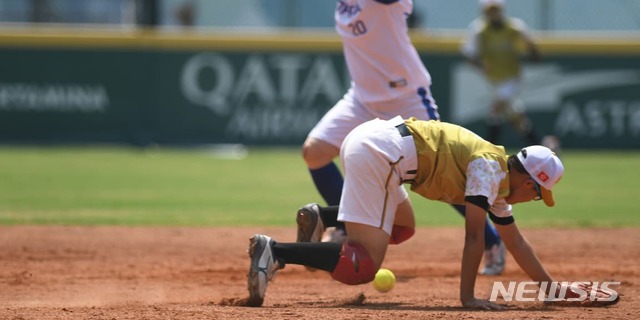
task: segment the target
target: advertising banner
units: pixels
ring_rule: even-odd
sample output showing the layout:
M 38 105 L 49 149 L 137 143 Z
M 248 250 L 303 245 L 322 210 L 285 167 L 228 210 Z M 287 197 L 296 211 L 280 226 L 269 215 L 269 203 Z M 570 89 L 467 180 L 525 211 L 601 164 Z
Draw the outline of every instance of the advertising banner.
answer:
M 299 145 L 322 115 L 340 99 L 349 86 L 349 75 L 339 46 L 329 50 L 305 49 L 304 44 L 260 50 L 261 45 L 226 46 L 218 51 L 215 43 L 206 46 L 162 47 L 149 40 L 147 46 L 107 45 L 95 48 L 64 45 L 3 46 L 0 37 L 0 143 L 123 143 L 144 146 L 154 144 L 204 144 L 237 143 L 251 145 Z M 564 148 L 597 148 L 640 149 L 640 55 L 581 54 L 549 54 L 540 64 L 526 64 L 521 82 L 520 104 L 525 108 L 540 135 L 555 135 L 560 139 Z M 432 90 L 443 120 L 463 125 L 485 136 L 485 121 L 491 98 L 491 90 L 480 74 L 465 62 L 456 50 L 420 50 L 420 54 L 433 79 Z M 526 143 L 506 128 L 501 143 L 509 147 L 518 147 Z

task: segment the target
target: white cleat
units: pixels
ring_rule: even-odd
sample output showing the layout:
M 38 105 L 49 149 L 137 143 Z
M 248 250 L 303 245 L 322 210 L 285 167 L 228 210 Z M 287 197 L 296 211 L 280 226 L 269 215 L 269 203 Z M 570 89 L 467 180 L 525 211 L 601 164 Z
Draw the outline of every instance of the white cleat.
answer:
M 274 242 L 271 238 L 265 235 L 256 234 L 250 238 L 250 243 L 248 252 L 251 260 L 248 276 L 248 285 L 249 297 L 246 305 L 253 307 L 260 307 L 263 303 L 268 283 L 275 277 L 276 271 L 282 268 L 272 253 L 272 246 Z

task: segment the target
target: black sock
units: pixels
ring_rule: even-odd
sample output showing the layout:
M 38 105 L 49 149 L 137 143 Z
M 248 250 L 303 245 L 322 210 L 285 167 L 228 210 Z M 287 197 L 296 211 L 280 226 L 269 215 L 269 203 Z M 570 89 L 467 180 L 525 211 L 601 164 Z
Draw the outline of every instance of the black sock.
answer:
M 329 272 L 333 272 L 339 260 L 342 248 L 342 244 L 330 242 L 308 243 L 310 242 L 301 242 L 299 243 L 277 243 L 272 246 L 273 253 L 277 259 L 287 263 L 309 266 L 318 269 L 324 270 Z
M 338 212 L 339 206 L 335 205 L 336 206 L 324 206 L 326 207 L 319 206 L 319 210 L 320 216 L 325 227 L 335 227 L 338 222 L 337 219 Z
M 320 210 L 319 210 L 321 218 L 325 227 L 326 228 L 331 227 L 335 227 L 344 231 L 346 231 L 344 222 L 338 221 L 337 219 L 339 208 L 339 206 L 329 206 L 323 207 L 319 206 Z

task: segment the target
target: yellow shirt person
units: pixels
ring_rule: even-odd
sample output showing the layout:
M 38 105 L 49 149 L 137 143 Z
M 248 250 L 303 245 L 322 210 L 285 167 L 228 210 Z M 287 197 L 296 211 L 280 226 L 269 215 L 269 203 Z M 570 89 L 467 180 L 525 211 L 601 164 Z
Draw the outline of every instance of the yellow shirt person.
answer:
M 520 57 L 523 45 L 531 41 L 526 31 L 526 26 L 523 21 L 517 18 L 505 18 L 503 28 L 496 28 L 492 26 L 490 22 L 484 19 L 479 19 L 474 22 L 472 26 L 474 35 L 465 45 L 464 50 L 465 54 L 473 59 L 478 59 L 484 70 L 486 76 L 492 83 L 498 83 L 515 78 L 520 77 L 521 69 Z
M 484 74 L 492 83 L 496 84 L 520 77 L 521 67 L 520 58 L 525 48 L 531 60 L 536 61 L 540 59 L 540 54 L 533 40 L 528 31 L 526 24 L 519 18 L 504 16 L 504 0 L 480 0 L 483 12 L 483 16 L 476 19 L 470 25 L 470 34 L 462 46 L 461 50 L 463 55 L 474 65 L 482 69 Z
M 480 0 L 483 15 L 471 23 L 470 27 L 471 33 L 462 46 L 461 51 L 467 61 L 480 70 L 491 85 L 492 89 L 492 100 L 489 113 L 487 117 L 487 133 L 485 137 L 494 144 L 500 144 L 499 139 L 502 125 L 506 120 L 530 144 L 543 144 L 556 150 L 560 147 L 556 137 L 545 137 L 544 143 L 534 131 L 532 123 L 525 113 L 523 104 L 518 98 L 521 85 L 521 57 L 525 48 L 531 61 L 540 61 L 540 54 L 528 31 L 525 23 L 520 19 L 504 15 L 504 0 Z

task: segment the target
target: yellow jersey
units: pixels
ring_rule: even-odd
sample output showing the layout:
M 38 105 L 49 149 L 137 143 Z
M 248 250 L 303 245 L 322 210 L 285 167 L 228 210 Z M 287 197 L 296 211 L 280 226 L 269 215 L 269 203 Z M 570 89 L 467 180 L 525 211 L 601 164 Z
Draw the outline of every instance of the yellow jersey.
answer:
M 418 163 L 417 174 L 414 181 L 411 185 L 411 190 L 429 199 L 454 204 L 464 204 L 465 196 L 486 196 L 490 205 L 499 199 L 504 199 L 509 193 L 507 157 L 504 147 L 494 145 L 467 129 L 457 125 L 438 121 L 424 121 L 411 118 L 404 121 L 414 139 L 417 151 Z

